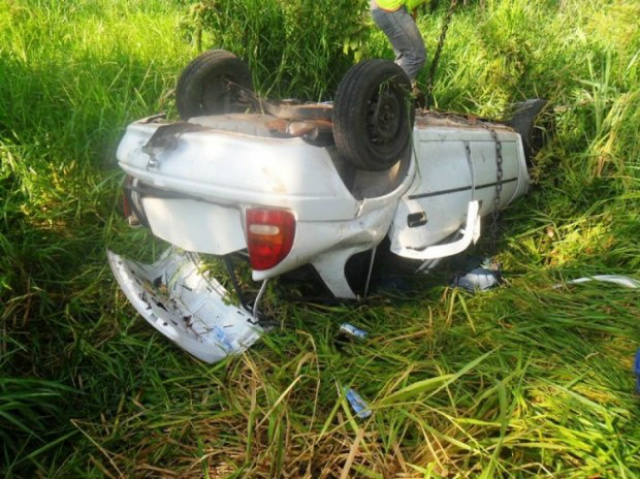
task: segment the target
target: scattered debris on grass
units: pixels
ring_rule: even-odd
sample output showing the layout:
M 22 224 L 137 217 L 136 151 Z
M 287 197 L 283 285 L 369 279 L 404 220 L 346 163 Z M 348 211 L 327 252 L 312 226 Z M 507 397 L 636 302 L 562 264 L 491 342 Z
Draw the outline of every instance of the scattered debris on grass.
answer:
M 358 418 L 365 419 L 371 416 L 372 412 L 369 406 L 355 390 L 351 388 L 345 388 L 344 391 L 347 399 L 355 413 Z
M 452 286 L 464 289 L 472 293 L 479 291 L 485 291 L 498 286 L 502 280 L 502 276 L 500 267 L 498 263 L 492 261 L 492 258 L 487 257 L 483 259 L 481 263 L 473 267 L 466 273 L 456 275 L 452 281 Z
M 624 276 L 618 275 L 593 275 L 595 276 L 584 277 L 569 281 L 565 283 L 561 283 L 554 285 L 555 288 L 559 288 L 566 285 L 586 283 L 592 281 L 599 281 L 612 283 L 629 288 L 634 289 L 640 288 L 640 281 L 636 279 Z
M 353 338 L 357 339 L 362 340 L 366 339 L 368 335 L 367 331 L 358 328 L 348 323 L 344 323 L 340 325 L 339 332 L 342 337 Z

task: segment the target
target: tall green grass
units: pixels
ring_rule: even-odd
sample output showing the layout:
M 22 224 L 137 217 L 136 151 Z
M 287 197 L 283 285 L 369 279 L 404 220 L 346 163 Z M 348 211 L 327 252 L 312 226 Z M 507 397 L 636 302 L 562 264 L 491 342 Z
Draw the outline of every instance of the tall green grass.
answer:
M 272 0 L 272 1 L 247 0 L 239 2 L 228 0 L 198 2 L 184 2 L 191 5 L 189 12 L 183 23 L 183 31 L 201 49 L 212 45 L 232 51 L 247 61 L 253 72 L 256 84 L 264 92 L 277 97 L 294 97 L 309 100 L 329 100 L 341 77 L 356 58 L 362 57 L 362 49 L 366 47 L 364 40 L 367 32 L 366 15 L 367 0 L 340 0 L 329 2 Z
M 118 215 L 122 175 L 112 157 L 126 123 L 161 110 L 174 114 L 172 90 L 181 68 L 203 48 L 226 46 L 250 62 L 259 90 L 271 95 L 328 100 L 348 66 L 359 58 L 393 57 L 386 40 L 367 18 L 366 1 L 346 2 L 219 0 L 215 2 L 14 0 L 0 4 L 0 265 L 0 475 L 9 478 L 219 477 L 632 478 L 640 476 L 640 423 L 630 363 L 640 340 L 638 291 L 595 283 L 557 288 L 553 285 L 587 274 L 618 273 L 637 276 L 640 145 L 640 34 L 632 20 L 640 15 L 637 1 L 562 1 L 490 0 L 461 4 L 454 15 L 437 74 L 435 94 L 437 108 L 497 116 L 512 102 L 533 96 L 549 97 L 556 109 L 557 137 L 536 159 L 533 171 L 536 185 L 531 194 L 504 214 L 499 258 L 506 268 L 506 286 L 475 297 L 447 287 L 448 271 L 411 281 L 409 292 L 379 294 L 363 305 L 313 306 L 281 302 L 273 305 L 279 326 L 244 355 L 212 366 L 197 362 L 159 336 L 136 315 L 114 283 L 106 265 L 105 248 L 149 256 L 162 246 L 143 231 L 129 229 Z M 432 56 L 448 2 L 440 4 L 418 21 Z M 355 417 L 341 391 L 351 386 L 369 401 L 374 414 L 366 421 Z M 369 330 L 369 340 L 345 344 L 334 341 L 339 324 L 345 320 Z

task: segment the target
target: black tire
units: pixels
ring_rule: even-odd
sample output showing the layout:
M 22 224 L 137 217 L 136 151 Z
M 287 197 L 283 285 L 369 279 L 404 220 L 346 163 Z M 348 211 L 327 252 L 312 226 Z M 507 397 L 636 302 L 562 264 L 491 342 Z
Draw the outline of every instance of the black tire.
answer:
M 552 109 L 548 106 L 548 102 L 543 99 L 531 99 L 517 103 L 512 106 L 513 114 L 512 118 L 506 122 L 510 126 L 521 135 L 526 160 L 530 165 L 533 158 L 548 142 L 554 133 L 555 125 Z
M 251 93 L 253 89 L 251 73 L 248 65 L 231 53 L 224 50 L 211 50 L 205 52 L 193 60 L 183 71 L 178 80 L 176 91 L 176 101 L 178 111 L 182 119 L 186 120 L 192 117 L 206 115 L 240 112 L 246 111 L 251 105 Z
M 411 154 L 411 141 L 415 111 L 411 95 L 411 82 L 401 68 L 391 61 L 376 59 L 360 63 L 351 68 L 343 78 L 338 87 L 333 110 L 333 134 L 337 148 L 347 161 L 358 168 L 375 171 L 388 169 L 401 159 L 406 158 Z

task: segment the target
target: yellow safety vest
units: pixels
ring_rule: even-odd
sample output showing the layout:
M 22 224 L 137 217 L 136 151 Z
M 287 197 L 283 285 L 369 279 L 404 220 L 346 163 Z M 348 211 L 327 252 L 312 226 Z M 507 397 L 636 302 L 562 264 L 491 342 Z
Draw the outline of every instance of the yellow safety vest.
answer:
M 385 10 L 394 11 L 405 5 L 406 5 L 408 10 L 412 10 L 416 7 L 425 2 L 427 0 L 375 0 L 379 7 Z

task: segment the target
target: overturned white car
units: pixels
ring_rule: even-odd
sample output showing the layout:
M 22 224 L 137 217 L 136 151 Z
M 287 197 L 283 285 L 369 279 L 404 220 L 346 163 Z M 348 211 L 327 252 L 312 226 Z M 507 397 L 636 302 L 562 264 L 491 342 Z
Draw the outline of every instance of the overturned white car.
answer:
M 542 100 L 526 100 L 507 123 L 418 110 L 413 107 L 410 82 L 395 63 L 376 59 L 355 65 L 342 80 L 333 103 L 268 102 L 253 94 L 249 68 L 232 54 L 214 49 L 192 61 L 179 79 L 176 102 L 183 121 L 167 122 L 158 115 L 130 124 L 117 150 L 118 165 L 128 174 L 125 195 L 130 222 L 148 226 L 154 235 L 173 245 L 157 263 L 146 266 L 109 252 L 110 263 L 120 286 L 141 315 L 165 335 L 198 358 L 211 362 L 250 346 L 260 335 L 259 295 L 251 303 L 240 297 L 240 306 L 229 303 L 226 290 L 199 267 L 199 252 L 224 258 L 241 257 L 249 261 L 253 280 L 263 282 L 310 264 L 335 298 L 354 298 L 366 294 L 380 244 L 394 256 L 415 261 L 415 270 L 426 269 L 439 259 L 463 251 L 481 235 L 481 218 L 505 207 L 529 189 L 527 162 L 538 140 L 534 122 L 546 103 Z M 355 280 L 346 265 L 351 258 L 364 253 L 369 258 Z

